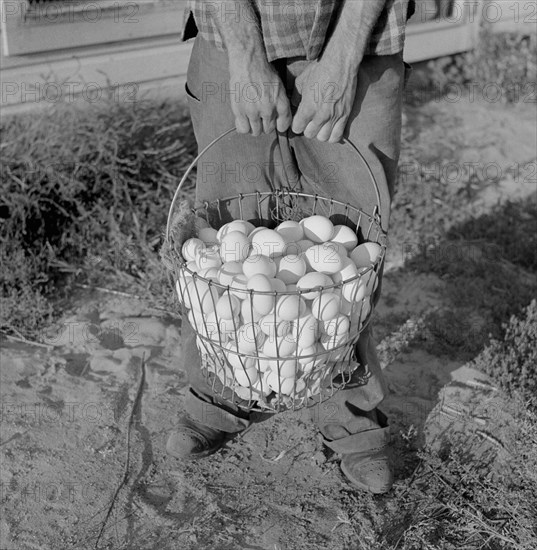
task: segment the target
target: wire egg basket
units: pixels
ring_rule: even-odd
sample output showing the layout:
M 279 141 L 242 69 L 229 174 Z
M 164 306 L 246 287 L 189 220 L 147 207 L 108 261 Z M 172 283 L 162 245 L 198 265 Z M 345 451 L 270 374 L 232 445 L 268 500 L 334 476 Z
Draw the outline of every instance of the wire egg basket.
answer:
M 203 376 L 215 395 L 246 410 L 271 411 L 294 410 L 323 401 L 348 384 L 359 365 L 355 352 L 357 341 L 370 320 L 373 309 L 373 296 L 386 249 L 387 235 L 381 224 L 381 201 L 378 183 L 369 164 L 356 146 L 349 141 L 344 141 L 362 162 L 373 185 L 377 201 L 373 212 L 368 213 L 356 206 L 334 199 L 284 188 L 276 191 L 246 193 L 205 203 L 201 209 L 194 210 L 188 202 L 179 203 L 180 191 L 188 176 L 202 156 L 216 143 L 235 129 L 230 129 L 207 145 L 192 162 L 181 179 L 170 206 L 162 259 L 168 269 L 182 309 L 183 319 L 187 318 L 195 334 Z M 299 221 L 310 216 L 319 215 L 351 228 L 358 238 L 358 243 L 377 243 L 380 252 L 372 264 L 359 270 L 357 275 L 313 288 L 284 288 L 262 291 L 251 289 L 236 278 L 223 285 L 216 277 L 207 275 L 182 256 L 182 247 L 186 240 L 197 236 L 200 229 L 208 227 L 218 229 L 228 221 L 230 211 L 238 213 L 237 220 L 244 220 L 246 213 L 256 212 L 259 218 L 247 220 L 255 226 L 271 228 L 284 221 Z M 218 251 L 207 247 L 205 259 L 210 264 L 212 255 L 218 256 Z M 259 304 L 272 303 L 269 313 L 261 316 Z M 335 319 L 328 312 L 335 302 L 340 311 Z

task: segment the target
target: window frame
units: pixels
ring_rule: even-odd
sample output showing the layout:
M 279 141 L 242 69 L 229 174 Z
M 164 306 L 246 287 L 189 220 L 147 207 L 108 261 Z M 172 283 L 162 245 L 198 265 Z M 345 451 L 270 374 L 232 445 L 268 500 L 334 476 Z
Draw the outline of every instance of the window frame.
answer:
M 452 14 L 438 19 L 433 19 L 422 22 L 415 22 L 408 25 L 406 29 L 405 60 L 411 63 L 418 62 L 471 50 L 476 46 L 479 38 L 479 31 L 483 6 L 482 0 L 455 0 Z
M 177 34 L 180 32 L 186 2 L 173 0 L 60 0 L 32 6 L 28 0 L 0 0 L 1 27 L 4 55 L 10 56 L 31 54 L 132 40 Z

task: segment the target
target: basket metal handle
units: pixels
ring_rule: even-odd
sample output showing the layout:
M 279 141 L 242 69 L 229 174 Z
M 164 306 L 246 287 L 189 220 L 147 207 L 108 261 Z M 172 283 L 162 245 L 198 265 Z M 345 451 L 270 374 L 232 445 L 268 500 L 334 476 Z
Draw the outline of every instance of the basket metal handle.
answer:
M 170 237 L 173 214 L 180 192 L 190 173 L 196 165 L 200 158 L 215 144 L 229 134 L 237 130 L 234 127 L 227 130 L 219 136 L 214 139 L 200 151 L 196 157 L 192 161 L 186 170 L 178 185 L 173 197 L 168 216 L 166 230 L 166 240 L 169 241 Z M 366 168 L 369 176 L 371 179 L 376 196 L 378 212 L 382 212 L 381 205 L 381 196 L 378 183 L 373 173 L 372 168 L 356 145 L 346 138 L 343 138 L 343 143 L 347 145 L 360 157 Z M 381 173 L 384 177 L 384 172 L 382 169 Z

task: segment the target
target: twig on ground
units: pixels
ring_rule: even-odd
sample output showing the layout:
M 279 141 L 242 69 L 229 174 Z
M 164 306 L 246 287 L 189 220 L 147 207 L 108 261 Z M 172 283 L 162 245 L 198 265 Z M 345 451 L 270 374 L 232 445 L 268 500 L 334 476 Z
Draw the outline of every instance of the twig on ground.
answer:
M 17 336 L 8 333 L 8 331 L 3 328 L 0 328 L 0 332 L 9 340 L 16 342 L 23 343 L 34 346 L 43 348 L 49 350 L 53 349 L 53 346 L 48 344 L 37 342 L 26 338 L 18 331 L 12 327 L 8 327 L 9 329 L 17 334 Z
M 126 457 L 123 475 L 113 495 L 105 517 L 97 537 L 94 548 L 98 550 L 98 546 L 110 517 L 114 508 L 119 494 L 122 488 L 128 483 L 130 474 L 129 472 L 130 468 L 131 440 L 131 432 L 135 415 L 140 403 L 145 382 L 145 352 L 141 360 L 141 371 L 140 378 L 133 404 L 129 417 L 126 436 Z

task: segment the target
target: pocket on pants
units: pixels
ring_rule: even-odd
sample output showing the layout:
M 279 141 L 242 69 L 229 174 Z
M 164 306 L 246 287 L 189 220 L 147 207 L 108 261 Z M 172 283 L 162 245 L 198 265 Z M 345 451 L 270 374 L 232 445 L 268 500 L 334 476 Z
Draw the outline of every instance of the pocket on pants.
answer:
M 185 90 L 187 97 L 187 99 L 192 100 L 197 103 L 201 103 L 200 99 L 194 95 L 188 85 L 188 83 L 185 83 Z

